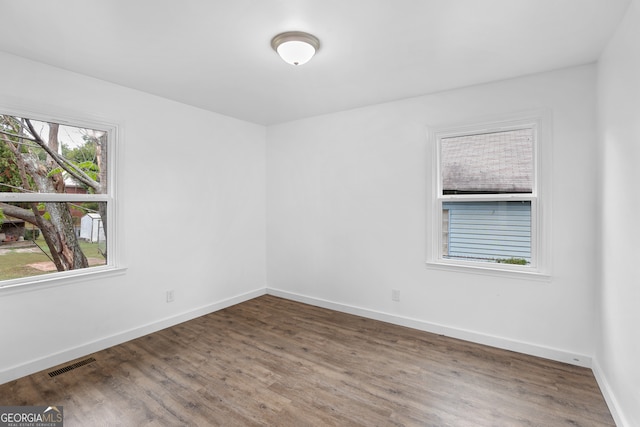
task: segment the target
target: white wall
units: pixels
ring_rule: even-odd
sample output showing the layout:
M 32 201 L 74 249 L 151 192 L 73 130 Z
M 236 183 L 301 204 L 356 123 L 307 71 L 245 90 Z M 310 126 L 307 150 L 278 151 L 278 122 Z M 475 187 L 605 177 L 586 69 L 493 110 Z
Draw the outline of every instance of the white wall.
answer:
M 602 260 L 601 291 L 598 296 L 600 329 L 596 349 L 596 371 L 604 387 L 605 395 L 619 410 L 617 419 L 620 425 L 640 426 L 640 271 L 637 264 L 640 259 L 640 198 L 639 194 L 640 174 L 640 45 L 640 1 L 634 0 L 631 4 L 624 20 L 599 61 L 599 79 L 598 83 L 600 152 L 602 157 L 601 210 L 601 255 Z
M 596 277 L 596 168 L 595 65 L 591 65 L 435 94 L 272 126 L 267 129 L 267 281 L 272 293 L 439 332 L 588 366 L 594 345 L 593 337 Z M 538 108 L 549 108 L 553 116 L 553 193 L 552 278 L 549 282 L 435 270 L 425 267 L 427 239 L 427 181 L 431 168 L 426 129 Z M 401 302 L 391 301 L 391 289 L 401 290 Z
M 118 202 L 127 270 L 124 275 L 104 279 L 71 281 L 61 286 L 27 291 L 0 290 L 0 383 L 37 369 L 43 369 L 106 346 L 264 292 L 265 284 L 265 128 L 12 56 L 0 53 L 0 103 L 5 106 L 13 105 L 43 113 L 87 116 L 118 124 L 121 128 Z M 169 289 L 175 290 L 175 303 L 166 303 L 165 293 Z

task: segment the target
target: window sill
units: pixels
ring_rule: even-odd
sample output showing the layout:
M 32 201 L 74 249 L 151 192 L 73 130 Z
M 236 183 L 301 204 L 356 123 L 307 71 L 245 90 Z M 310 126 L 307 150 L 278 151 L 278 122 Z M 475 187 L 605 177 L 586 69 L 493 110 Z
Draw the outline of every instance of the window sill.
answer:
M 538 281 L 551 282 L 551 275 L 537 271 L 533 269 L 529 270 L 519 269 L 497 268 L 490 265 L 476 265 L 468 263 L 457 263 L 426 261 L 427 268 L 448 271 L 472 274 L 479 274 L 505 278 L 525 279 Z
M 54 273 L 41 276 L 36 276 L 28 278 L 8 280 L 0 285 L 0 296 L 16 293 L 27 292 L 63 286 L 77 283 L 117 276 L 125 274 L 127 267 L 122 267 L 105 266 L 91 268 L 84 271 L 77 271 Z

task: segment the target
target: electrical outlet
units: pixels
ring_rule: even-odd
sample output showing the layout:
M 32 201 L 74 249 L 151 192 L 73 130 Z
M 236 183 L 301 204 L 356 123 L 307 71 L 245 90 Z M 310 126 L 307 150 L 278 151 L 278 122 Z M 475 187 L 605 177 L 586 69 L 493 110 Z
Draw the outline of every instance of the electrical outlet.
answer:
M 400 302 L 400 290 L 394 289 L 392 291 L 392 301 Z
M 166 299 L 167 303 L 175 301 L 174 300 L 174 290 L 170 290 L 166 292 Z

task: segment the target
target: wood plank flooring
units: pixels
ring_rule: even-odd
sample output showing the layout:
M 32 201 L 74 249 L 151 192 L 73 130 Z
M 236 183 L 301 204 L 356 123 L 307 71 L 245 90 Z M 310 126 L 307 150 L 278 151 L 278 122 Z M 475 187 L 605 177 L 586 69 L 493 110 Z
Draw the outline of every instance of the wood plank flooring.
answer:
M 268 296 L 263 296 L 91 355 L 96 361 L 54 377 L 47 375 L 57 367 L 0 386 L 0 405 L 60 405 L 64 406 L 65 426 L 442 426 L 614 426 L 613 421 L 591 371 L 587 369 L 466 342 Z

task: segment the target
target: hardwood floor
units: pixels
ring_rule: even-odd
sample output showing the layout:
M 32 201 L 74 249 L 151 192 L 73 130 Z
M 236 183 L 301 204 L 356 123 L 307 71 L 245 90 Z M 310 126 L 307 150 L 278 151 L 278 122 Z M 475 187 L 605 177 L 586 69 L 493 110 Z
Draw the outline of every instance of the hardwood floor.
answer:
M 0 405 L 63 405 L 66 426 L 331 426 L 614 426 L 613 421 L 591 371 L 587 369 L 466 342 L 268 296 L 264 296 L 91 355 L 96 360 L 54 377 L 47 375 L 57 367 L 0 386 Z

